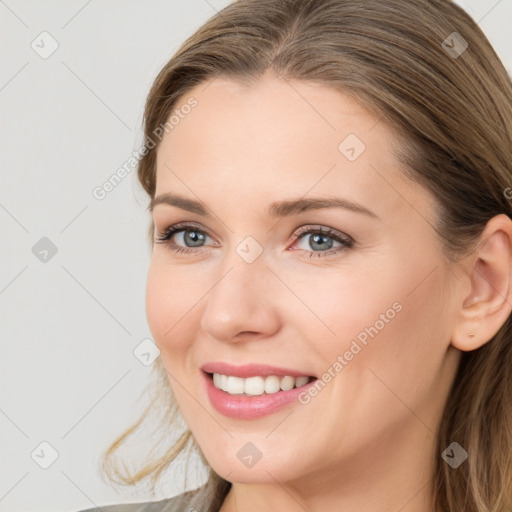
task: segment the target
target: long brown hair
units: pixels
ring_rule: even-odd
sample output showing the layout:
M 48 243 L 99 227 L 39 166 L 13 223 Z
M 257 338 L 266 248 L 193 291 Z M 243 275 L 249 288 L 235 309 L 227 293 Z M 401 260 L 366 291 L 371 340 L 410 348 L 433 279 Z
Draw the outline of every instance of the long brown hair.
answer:
M 470 250 L 490 218 L 503 212 L 512 218 L 512 205 L 504 192 L 512 183 L 512 80 L 479 25 L 462 9 L 448 0 L 239 0 L 222 9 L 186 40 L 157 76 L 147 98 L 144 117 L 146 141 L 154 141 L 159 128 L 167 122 L 176 104 L 195 86 L 220 75 L 242 81 L 255 81 L 268 69 L 282 78 L 320 83 L 352 95 L 398 133 L 401 144 L 398 156 L 409 176 L 430 191 L 438 201 L 439 221 L 436 228 L 448 258 L 455 261 Z M 496 512 L 512 509 L 512 325 L 510 316 L 494 338 L 475 351 L 464 352 L 440 424 L 432 490 L 437 512 Z M 147 478 L 155 482 L 193 439 L 188 428 L 156 457 L 145 460 L 135 473 L 120 469 L 116 461 L 117 450 L 139 427 L 143 418 L 117 439 L 104 454 L 103 469 L 111 480 L 130 485 Z M 163 439 L 168 439 L 178 413 L 163 367 L 158 360 L 154 369 L 160 379 L 156 383 L 156 394 L 144 414 L 159 409 L 164 418 Z M 139 161 L 138 178 L 151 199 L 155 195 L 157 142 Z M 458 442 L 469 454 L 469 458 L 454 471 L 440 456 L 452 442 Z M 225 496 L 228 486 L 205 462 L 218 495 Z M 153 223 L 148 234 L 153 245 Z

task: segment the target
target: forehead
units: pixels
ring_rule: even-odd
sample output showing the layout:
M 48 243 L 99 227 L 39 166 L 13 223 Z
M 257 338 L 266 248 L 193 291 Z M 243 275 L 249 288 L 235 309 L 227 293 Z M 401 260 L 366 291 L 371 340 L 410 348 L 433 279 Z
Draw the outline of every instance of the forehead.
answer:
M 263 208 L 262 199 L 275 200 L 308 194 L 343 195 L 370 206 L 378 214 L 393 208 L 400 211 L 406 208 L 402 194 L 426 194 L 403 176 L 393 150 L 398 141 L 392 130 L 350 95 L 323 85 L 300 81 L 287 81 L 269 74 L 248 86 L 222 77 L 200 84 L 179 100 L 174 109 L 178 121 L 162 139 L 157 156 L 157 194 L 172 190 L 204 197 L 218 196 L 228 202 L 236 195 L 238 209 L 257 203 Z M 183 108 L 187 103 L 196 105 L 191 108 Z
M 275 161 L 283 158 L 292 159 L 294 155 L 303 154 L 302 148 L 328 150 L 327 157 L 336 158 L 340 155 L 338 145 L 351 133 L 359 137 L 360 143 L 369 142 L 375 147 L 377 143 L 389 144 L 381 139 L 384 134 L 390 140 L 391 134 L 379 129 L 371 137 L 370 133 L 379 120 L 354 99 L 346 94 L 323 85 L 300 81 L 284 80 L 268 74 L 261 79 L 250 85 L 223 78 L 200 84 L 179 100 L 175 108 L 179 113 L 193 97 L 197 103 L 195 107 L 188 109 L 189 113 L 173 118 L 179 121 L 166 136 L 161 147 L 162 153 L 167 149 L 178 150 L 191 143 L 191 137 L 212 157 L 223 161 L 228 153 L 234 157 L 245 156 L 247 164 L 250 157 L 265 153 Z M 320 154 L 312 154 L 311 159 L 319 160 Z

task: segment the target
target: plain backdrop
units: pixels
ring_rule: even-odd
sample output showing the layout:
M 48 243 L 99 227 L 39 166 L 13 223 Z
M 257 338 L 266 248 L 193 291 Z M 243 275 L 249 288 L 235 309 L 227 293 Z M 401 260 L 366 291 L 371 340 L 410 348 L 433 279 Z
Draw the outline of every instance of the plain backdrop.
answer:
M 160 499 L 184 491 L 182 474 L 169 474 L 154 496 L 144 489 L 117 491 L 100 479 L 97 465 L 100 452 L 138 415 L 140 395 L 152 372 L 140 356 L 151 337 L 145 314 L 145 282 L 149 260 L 147 199 L 136 179 L 135 168 L 100 200 L 92 192 L 128 161 L 141 142 L 141 124 L 144 101 L 153 78 L 179 45 L 216 11 L 230 3 L 226 0 L 61 0 L 0 0 L 0 66 L 1 149 L 0 223 L 2 231 L 0 278 L 1 342 L 0 374 L 1 378 L 0 425 L 1 432 L 0 511 L 13 512 L 70 512 L 99 505 Z M 468 0 L 460 3 L 479 23 L 510 72 L 512 68 L 512 0 Z M 202 484 L 200 472 L 194 474 L 188 488 Z

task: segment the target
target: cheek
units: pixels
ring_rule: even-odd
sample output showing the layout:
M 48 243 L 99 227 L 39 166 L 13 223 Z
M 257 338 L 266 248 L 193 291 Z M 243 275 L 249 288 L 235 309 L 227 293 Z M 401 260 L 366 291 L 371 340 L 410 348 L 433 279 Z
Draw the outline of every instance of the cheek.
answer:
M 398 316 L 397 320 L 391 325 L 386 349 L 385 360 L 388 366 L 379 365 L 383 373 L 391 384 L 395 383 L 397 389 L 407 383 L 411 385 L 411 391 L 425 389 L 436 379 L 436 373 L 440 371 L 446 351 L 449 345 L 449 334 L 446 329 L 450 321 L 446 306 L 445 299 L 441 296 L 442 284 L 438 279 L 432 278 L 431 282 L 425 282 L 407 297 L 402 298 L 403 310 Z
M 331 287 L 331 291 L 315 303 L 320 316 L 335 333 L 331 336 L 324 337 L 322 344 L 323 359 L 327 369 L 335 363 L 339 356 L 346 356 L 342 373 L 352 375 L 350 382 L 357 388 L 363 386 L 370 391 L 372 384 L 386 391 L 385 387 L 370 370 L 372 370 L 394 389 L 403 390 L 405 383 L 412 383 L 411 391 L 421 382 L 428 384 L 429 379 L 433 379 L 440 366 L 449 341 L 446 327 L 448 321 L 442 289 L 443 274 L 438 270 L 418 286 L 419 276 L 428 274 L 430 270 L 417 263 L 395 268 L 387 268 L 386 272 L 358 279 L 358 273 L 339 281 L 339 289 Z
M 193 282 L 190 277 L 176 269 L 171 269 L 162 262 L 160 258 L 154 257 L 149 268 L 146 287 L 146 313 L 148 324 L 154 340 L 161 352 L 165 364 L 167 354 L 180 352 L 188 347 L 187 333 L 192 328 L 194 315 L 194 306 L 202 296 L 200 290 L 194 291 Z
M 372 305 L 364 309 L 364 318 L 359 317 L 355 324 L 345 319 L 352 330 L 351 335 L 345 343 L 349 345 L 354 341 L 362 348 L 344 370 L 346 376 L 344 394 L 348 391 L 358 397 L 358 404 L 354 406 L 360 413 L 359 421 L 363 421 L 367 412 L 371 409 L 382 421 L 409 415 L 409 410 L 420 411 L 437 393 L 436 388 L 443 365 L 443 361 L 449 341 L 445 327 L 447 314 L 443 309 L 442 284 L 440 278 L 431 276 L 431 280 L 426 281 L 412 292 L 414 280 L 396 280 L 395 285 L 381 295 Z M 365 342 L 360 342 L 362 333 Z
M 371 273 L 366 269 L 351 269 L 351 272 L 344 272 L 339 275 L 328 279 L 320 289 L 325 289 L 325 293 L 315 295 L 313 303 L 315 313 L 331 329 L 331 335 L 326 336 L 322 341 L 322 351 L 332 362 L 339 355 L 350 349 L 352 343 L 355 339 L 362 348 L 369 346 L 372 339 L 381 338 L 393 323 L 398 323 L 403 312 L 402 304 L 404 295 L 400 287 L 400 283 L 391 279 L 388 273 L 376 273 L 373 268 Z M 315 287 L 319 287 L 318 278 L 315 282 Z M 310 339 L 315 340 L 313 331 Z
M 335 432 L 327 426 L 325 435 L 339 440 L 340 450 L 349 450 L 372 440 L 377 443 L 383 431 L 390 432 L 411 421 L 417 421 L 410 410 L 425 418 L 431 417 L 439 396 L 439 379 L 448 342 L 444 325 L 448 313 L 443 313 L 442 275 L 432 276 L 413 291 L 418 270 L 403 268 L 395 272 L 391 271 L 353 287 L 332 295 L 334 305 L 327 305 L 329 314 L 325 319 L 336 334 L 325 338 L 321 348 L 326 372 L 331 371 L 335 376 L 319 395 L 318 406 L 323 403 L 325 424 L 335 426 Z M 343 363 L 336 365 L 340 355 Z
M 351 275 L 347 275 L 340 283 L 339 289 L 330 294 L 330 304 L 325 301 L 323 306 L 328 308 L 330 320 L 337 338 L 351 341 L 356 339 L 362 347 L 374 346 L 376 350 L 386 350 L 396 348 L 405 352 L 409 350 L 416 351 L 415 347 L 422 345 L 419 338 L 423 338 L 441 325 L 444 314 L 445 297 L 442 292 L 444 275 L 440 267 L 432 274 L 435 260 L 434 255 L 425 254 L 425 262 L 418 258 L 410 258 L 397 264 L 398 259 L 388 257 L 386 261 L 378 261 L 370 269 L 351 268 Z M 378 340 L 386 341 L 381 343 L 371 343 Z

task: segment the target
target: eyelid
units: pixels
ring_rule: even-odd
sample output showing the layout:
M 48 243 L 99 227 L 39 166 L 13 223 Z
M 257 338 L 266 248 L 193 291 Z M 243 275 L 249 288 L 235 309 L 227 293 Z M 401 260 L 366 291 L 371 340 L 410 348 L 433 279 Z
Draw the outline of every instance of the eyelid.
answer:
M 348 234 L 332 228 L 321 225 L 305 224 L 300 226 L 294 230 L 295 240 L 297 240 L 302 234 L 314 231 L 325 233 L 331 236 L 336 235 L 340 238 L 350 242 L 355 243 L 355 240 Z M 171 228 L 175 231 L 182 230 L 180 229 L 186 230 L 186 228 L 193 227 L 213 239 L 213 237 L 209 234 L 208 230 L 203 228 L 199 223 L 192 221 L 186 221 L 168 225 L 163 230 L 163 232 L 170 230 Z
M 355 240 L 349 235 L 333 228 L 328 227 L 321 225 L 313 225 L 310 224 L 299 227 L 295 232 L 296 240 L 304 233 L 317 232 L 324 233 L 329 236 L 333 237 L 337 237 L 347 242 L 355 243 Z
M 214 239 L 214 237 L 209 234 L 208 230 L 204 229 L 200 224 L 193 221 L 183 221 L 185 222 L 180 222 L 172 224 L 165 224 L 165 227 L 161 231 L 156 229 L 158 235 L 164 235 L 172 230 L 174 235 L 176 232 L 185 231 L 189 230 L 189 228 L 193 228 L 211 238 Z

